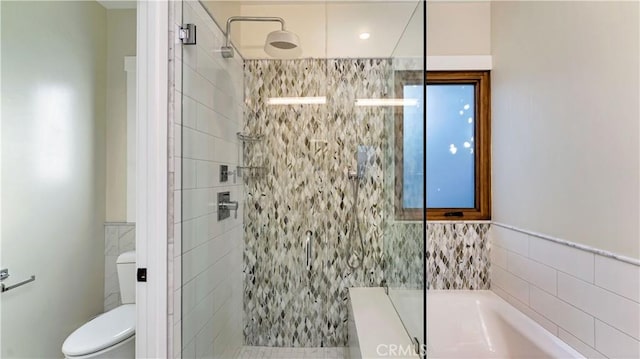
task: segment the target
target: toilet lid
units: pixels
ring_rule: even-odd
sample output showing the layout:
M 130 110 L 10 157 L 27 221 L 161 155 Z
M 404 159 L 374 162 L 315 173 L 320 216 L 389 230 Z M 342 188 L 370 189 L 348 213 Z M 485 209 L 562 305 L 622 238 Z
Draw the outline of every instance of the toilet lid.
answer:
M 85 324 L 73 332 L 64 342 L 62 348 L 62 352 L 68 356 L 77 356 L 91 354 L 114 345 L 127 339 L 135 334 L 135 304 L 125 304 L 98 316 Z

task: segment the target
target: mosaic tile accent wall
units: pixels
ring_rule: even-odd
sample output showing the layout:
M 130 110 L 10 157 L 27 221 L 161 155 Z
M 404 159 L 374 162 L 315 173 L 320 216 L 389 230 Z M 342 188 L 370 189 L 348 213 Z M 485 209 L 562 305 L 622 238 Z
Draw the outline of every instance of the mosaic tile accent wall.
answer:
M 489 275 L 490 263 L 490 246 L 488 238 L 489 223 L 427 223 L 427 251 L 426 255 L 427 289 L 489 289 L 490 285 Z
M 420 289 L 424 287 L 423 265 L 427 266 L 427 289 L 489 289 L 490 248 L 487 233 L 490 226 L 488 223 L 427 223 L 427 249 L 424 258 L 414 255 L 423 251 L 423 223 L 415 222 L 404 223 L 396 222 L 386 226 L 385 237 L 385 255 L 386 261 L 385 278 L 390 288 L 405 288 Z
M 121 253 L 133 250 L 135 249 L 135 223 L 121 223 L 109 222 L 104 224 L 105 256 L 105 272 L 104 295 L 104 310 L 105 312 L 114 308 L 121 304 L 120 292 L 116 264 L 117 258 Z
M 424 226 L 422 222 L 390 222 L 386 227 L 384 240 L 385 252 L 385 279 L 388 287 L 393 288 L 420 289 L 424 289 L 424 247 L 423 240 Z
M 347 342 L 347 288 L 351 286 L 380 286 L 383 282 L 383 236 L 385 215 L 383 201 L 383 150 L 386 137 L 384 122 L 389 120 L 389 110 L 377 107 L 355 107 L 355 99 L 385 97 L 391 72 L 390 61 L 381 59 L 337 60 L 305 60 L 286 61 L 257 60 L 245 62 L 245 92 L 248 109 L 245 131 L 251 135 L 263 135 L 263 141 L 245 144 L 245 163 L 266 168 L 245 177 L 246 188 L 244 273 L 245 277 L 244 330 L 246 344 L 264 346 L 344 346 Z M 348 167 L 355 168 L 356 150 L 360 144 L 366 146 L 368 165 L 364 178 L 359 183 L 358 210 L 353 212 L 354 182 L 348 179 Z M 267 106 L 268 97 L 301 97 L 327 96 L 327 105 Z M 347 264 L 352 251 L 360 249 L 360 239 L 350 237 L 355 228 L 350 222 L 355 213 L 366 251 L 360 268 L 353 269 Z M 312 270 L 307 269 L 305 243 L 307 230 L 312 232 Z

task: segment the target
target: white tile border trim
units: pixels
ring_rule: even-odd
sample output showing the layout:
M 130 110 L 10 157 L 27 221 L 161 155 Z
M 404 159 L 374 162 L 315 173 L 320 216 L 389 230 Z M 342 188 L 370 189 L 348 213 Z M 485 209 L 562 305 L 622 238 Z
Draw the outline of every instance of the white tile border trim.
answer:
M 518 232 L 535 237 L 571 247 L 606 257 L 612 258 L 633 265 L 640 266 L 640 259 L 637 259 L 620 255 L 615 253 L 600 249 L 585 245 L 572 242 L 547 235 L 523 229 L 513 226 L 498 222 L 492 221 L 491 224 L 500 227 Z

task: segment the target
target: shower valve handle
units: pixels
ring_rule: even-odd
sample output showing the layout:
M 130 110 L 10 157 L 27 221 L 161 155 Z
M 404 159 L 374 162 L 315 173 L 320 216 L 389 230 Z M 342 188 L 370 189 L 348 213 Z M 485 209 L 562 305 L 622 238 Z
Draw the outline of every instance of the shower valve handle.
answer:
M 219 208 L 222 208 L 230 210 L 234 210 L 234 218 L 237 218 L 237 213 L 239 206 L 238 202 L 236 201 L 229 201 L 227 202 L 220 202 L 219 204 Z

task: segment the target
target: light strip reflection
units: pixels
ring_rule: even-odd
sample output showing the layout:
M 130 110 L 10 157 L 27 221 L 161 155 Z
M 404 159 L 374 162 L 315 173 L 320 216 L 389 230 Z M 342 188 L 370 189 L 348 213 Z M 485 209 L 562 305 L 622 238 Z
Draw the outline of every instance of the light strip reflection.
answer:
M 37 119 L 36 135 L 38 172 L 42 178 L 52 180 L 63 180 L 69 177 L 71 173 L 73 128 L 72 127 L 72 94 L 67 87 L 51 85 L 42 87 L 37 90 L 35 105 Z
M 267 103 L 269 105 L 291 105 L 314 104 L 326 104 L 326 96 L 320 97 L 280 97 L 268 98 Z

